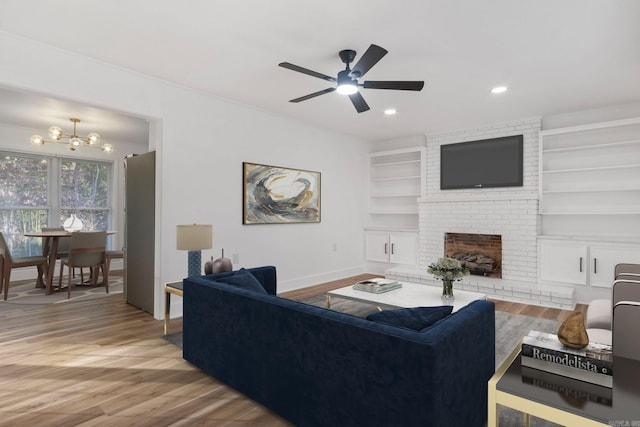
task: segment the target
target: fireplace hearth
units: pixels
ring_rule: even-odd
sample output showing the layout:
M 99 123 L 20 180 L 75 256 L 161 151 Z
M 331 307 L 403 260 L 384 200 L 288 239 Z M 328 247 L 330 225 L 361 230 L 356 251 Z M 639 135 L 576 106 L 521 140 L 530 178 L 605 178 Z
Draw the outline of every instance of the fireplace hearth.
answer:
M 470 271 L 470 274 L 495 278 L 501 278 L 502 274 L 502 242 L 501 235 L 466 233 L 445 233 L 444 244 L 444 250 L 445 256 L 457 259 Z

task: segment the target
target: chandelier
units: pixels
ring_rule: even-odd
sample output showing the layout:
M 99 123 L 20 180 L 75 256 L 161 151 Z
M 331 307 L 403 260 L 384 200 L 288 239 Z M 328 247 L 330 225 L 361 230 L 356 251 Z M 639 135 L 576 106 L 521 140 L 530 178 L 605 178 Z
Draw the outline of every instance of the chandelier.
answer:
M 77 118 L 70 118 L 70 121 L 73 122 L 73 134 L 65 134 L 62 129 L 56 126 L 49 127 L 49 136 L 52 140 L 45 140 L 41 135 L 34 135 L 30 138 L 30 142 L 35 145 L 44 145 L 45 142 L 53 142 L 67 144 L 70 151 L 74 151 L 80 147 L 91 147 L 98 148 L 107 153 L 113 153 L 113 146 L 110 144 L 100 144 L 100 135 L 97 133 L 90 133 L 85 137 L 77 136 L 76 129 L 77 124 L 81 120 Z

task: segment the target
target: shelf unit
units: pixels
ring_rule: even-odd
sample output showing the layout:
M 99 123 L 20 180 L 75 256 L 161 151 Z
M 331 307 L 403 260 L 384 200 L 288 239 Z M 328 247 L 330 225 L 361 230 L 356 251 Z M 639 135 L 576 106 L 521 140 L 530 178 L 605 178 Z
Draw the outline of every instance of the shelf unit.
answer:
M 393 150 L 371 153 L 369 157 L 369 215 L 415 215 L 417 224 L 418 205 L 416 199 L 425 194 L 426 188 L 425 177 L 426 147 L 414 147 L 410 148 Z M 394 226 L 390 222 L 386 225 Z
M 542 235 L 586 239 L 604 239 L 614 242 L 640 238 L 640 118 L 627 119 L 551 130 L 540 131 L 540 176 L 539 191 Z

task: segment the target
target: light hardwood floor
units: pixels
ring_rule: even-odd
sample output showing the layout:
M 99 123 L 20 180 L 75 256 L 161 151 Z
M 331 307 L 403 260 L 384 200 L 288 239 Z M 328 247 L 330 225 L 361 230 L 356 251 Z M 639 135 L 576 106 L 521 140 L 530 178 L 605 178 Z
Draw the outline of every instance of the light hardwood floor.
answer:
M 44 305 L 23 305 L 0 303 L 0 426 L 175 426 L 188 425 L 217 426 L 288 426 L 288 422 L 183 361 L 181 350 L 162 338 L 163 323 L 150 315 L 125 303 L 122 294 L 112 294 L 96 300 Z M 495 302 L 498 310 L 560 320 L 569 315 L 567 311 L 502 302 Z M 298 299 L 324 293 L 328 290 L 347 285 L 373 275 L 362 275 L 283 294 L 287 298 Z M 183 326 L 180 318 L 171 321 L 171 331 L 178 331 Z

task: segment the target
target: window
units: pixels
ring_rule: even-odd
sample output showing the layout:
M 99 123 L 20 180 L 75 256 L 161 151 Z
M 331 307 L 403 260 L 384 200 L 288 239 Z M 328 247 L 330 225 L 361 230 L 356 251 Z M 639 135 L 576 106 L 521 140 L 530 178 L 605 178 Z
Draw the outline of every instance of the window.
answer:
M 105 230 L 109 228 L 112 214 L 111 191 L 111 182 L 112 164 L 108 162 L 52 157 L 12 153 L 0 153 L 0 229 L 4 233 L 11 251 L 16 256 L 28 256 L 41 254 L 41 238 L 24 238 L 23 232 L 37 231 L 44 227 L 60 227 L 73 212 L 82 220 L 84 230 Z

